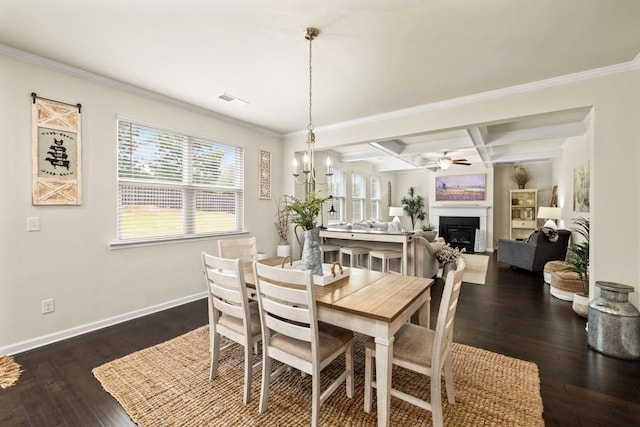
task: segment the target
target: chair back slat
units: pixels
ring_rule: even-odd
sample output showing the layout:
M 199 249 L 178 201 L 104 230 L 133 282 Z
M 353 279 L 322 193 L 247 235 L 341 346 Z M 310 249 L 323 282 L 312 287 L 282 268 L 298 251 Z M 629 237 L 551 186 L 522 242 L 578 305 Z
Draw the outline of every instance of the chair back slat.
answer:
M 213 297 L 212 302 L 214 307 L 220 312 L 240 319 L 244 319 L 244 311 L 242 306 L 230 303 L 222 299 L 214 298 Z
M 286 301 L 292 304 L 303 305 L 307 305 L 309 301 L 308 291 L 307 291 L 306 287 L 295 287 L 293 283 L 287 282 L 285 276 L 279 277 L 279 281 L 288 283 L 286 285 L 267 279 L 263 279 L 261 282 L 261 288 L 263 295 L 267 296 L 272 299 Z
M 222 239 L 218 240 L 218 252 L 220 257 L 230 259 L 240 259 L 241 262 L 251 262 L 255 260 L 257 254 L 256 241 L 256 237 L 250 237 L 246 238 L 242 238 Z
M 264 318 L 265 325 L 272 331 L 306 342 L 311 342 L 313 333 L 310 325 L 303 325 L 295 324 L 269 315 Z
M 240 305 L 242 300 L 242 293 L 239 288 L 234 289 L 218 285 L 216 282 L 211 282 L 210 287 L 211 292 L 216 298 L 221 299 L 233 304 Z
M 295 306 L 289 303 L 284 303 L 278 300 L 266 297 L 263 298 L 264 310 L 274 316 L 287 319 L 287 320 L 299 323 L 310 324 L 311 318 L 310 320 L 309 309 L 305 306 Z

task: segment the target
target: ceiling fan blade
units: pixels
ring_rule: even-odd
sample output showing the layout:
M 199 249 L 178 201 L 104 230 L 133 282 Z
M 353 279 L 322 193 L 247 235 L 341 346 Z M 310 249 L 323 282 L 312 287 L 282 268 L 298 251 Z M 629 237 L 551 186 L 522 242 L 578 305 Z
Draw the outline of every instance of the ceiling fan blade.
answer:
M 454 161 L 451 163 L 458 165 L 470 165 L 472 164 L 467 161 Z

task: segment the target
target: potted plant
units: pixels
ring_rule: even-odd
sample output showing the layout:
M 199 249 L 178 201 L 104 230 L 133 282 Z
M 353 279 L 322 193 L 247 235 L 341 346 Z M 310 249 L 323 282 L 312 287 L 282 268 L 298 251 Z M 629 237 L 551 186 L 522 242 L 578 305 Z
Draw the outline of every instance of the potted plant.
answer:
M 319 229 L 317 226 L 317 218 L 322 208 L 326 198 L 318 198 L 318 191 L 312 191 L 307 194 L 304 201 L 298 199 L 292 196 L 285 196 L 286 202 L 286 209 L 290 215 L 290 221 L 301 227 L 304 231 L 304 240 L 301 261 L 301 268 L 304 270 L 312 270 L 314 275 L 322 275 L 322 263 L 319 245 Z
M 530 178 L 528 172 L 524 167 L 520 166 L 514 166 L 514 180 L 515 180 L 517 184 L 519 189 L 524 189 L 526 185 Z
M 435 255 L 436 259 L 442 264 L 443 268 L 442 278 L 446 280 L 446 277 L 449 271 L 456 269 L 458 260 L 462 255 L 465 251 L 464 247 L 462 250 L 457 247 L 453 247 L 447 242 Z
M 435 239 L 437 235 L 437 230 L 435 230 L 433 225 L 427 222 L 426 224 L 423 224 L 422 229 L 423 235 L 428 242 L 433 242 Z
M 404 212 L 410 217 L 412 226 L 412 230 L 416 230 L 416 224 L 417 220 L 425 220 L 426 216 L 426 212 L 424 210 L 424 198 L 420 195 L 416 194 L 415 187 L 410 187 L 408 191 L 408 196 L 404 196 L 401 200 L 403 207 Z
M 589 292 L 589 251 L 590 219 L 581 217 L 573 220 L 576 225 L 575 231 L 582 237 L 581 241 L 577 243 L 572 243 L 569 248 L 569 256 L 567 260 L 568 266 L 568 270 L 577 273 L 583 289 L 582 293 L 575 293 L 572 306 L 573 310 L 579 315 L 586 318 L 588 314 Z
M 275 226 L 280 240 L 277 247 L 277 256 L 290 256 L 290 244 L 288 240 L 289 226 L 289 220 L 290 212 L 287 208 L 286 199 L 279 199 L 275 201 L 276 205 Z

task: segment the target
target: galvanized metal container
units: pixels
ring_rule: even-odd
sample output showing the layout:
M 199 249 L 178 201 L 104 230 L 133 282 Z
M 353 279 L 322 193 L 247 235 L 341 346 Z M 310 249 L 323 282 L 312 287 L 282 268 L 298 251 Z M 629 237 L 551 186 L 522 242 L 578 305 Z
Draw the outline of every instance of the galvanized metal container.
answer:
M 606 355 L 629 360 L 640 360 L 640 312 L 633 304 L 628 301 L 628 294 L 634 291 L 633 287 L 613 282 L 597 281 L 596 286 L 602 289 L 600 296 L 589 303 L 588 316 L 588 347 Z

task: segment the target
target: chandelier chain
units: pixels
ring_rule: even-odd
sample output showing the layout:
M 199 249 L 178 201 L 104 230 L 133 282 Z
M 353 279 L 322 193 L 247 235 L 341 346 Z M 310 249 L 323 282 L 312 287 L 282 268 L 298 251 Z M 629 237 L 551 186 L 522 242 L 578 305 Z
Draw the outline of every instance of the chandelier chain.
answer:
M 309 119 L 308 130 L 311 131 L 315 128 L 312 121 L 312 43 L 313 37 L 309 37 Z

